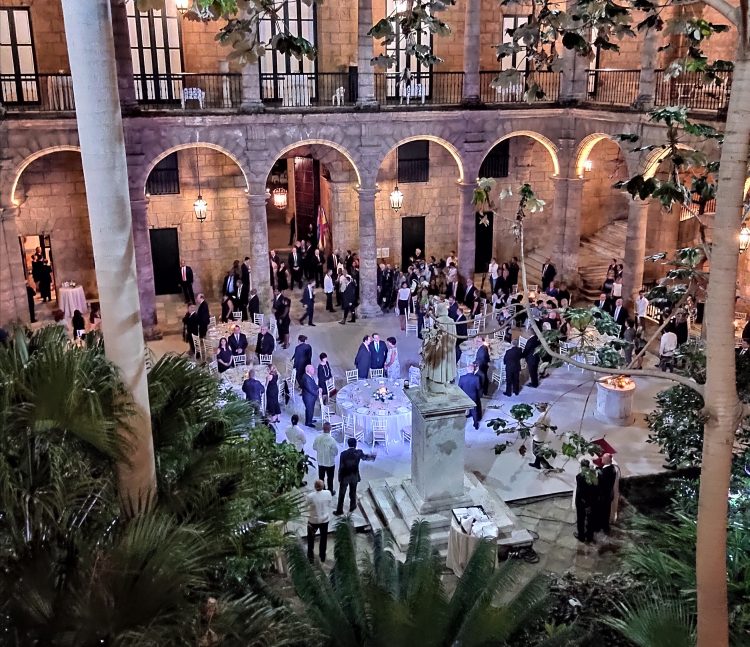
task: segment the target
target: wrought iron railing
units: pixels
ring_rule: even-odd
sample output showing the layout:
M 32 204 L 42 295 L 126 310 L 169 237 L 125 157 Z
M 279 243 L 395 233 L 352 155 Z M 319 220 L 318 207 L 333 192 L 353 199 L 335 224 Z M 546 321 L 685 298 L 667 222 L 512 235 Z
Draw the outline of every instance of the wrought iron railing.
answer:
M 72 81 L 72 77 L 67 74 L 35 74 L 31 75 L 0 75 L 0 100 L 5 108 L 12 111 L 25 111 L 48 112 L 71 111 L 75 110 Z
M 693 110 L 700 110 L 721 112 L 726 110 L 729 102 L 732 80 L 732 72 L 720 72 L 716 75 L 721 81 L 720 85 L 714 82 L 704 83 L 704 74 L 696 72 L 681 73 L 677 78 L 665 78 L 664 70 L 656 70 L 655 105 L 659 107 L 674 105 L 683 106 Z
M 134 74 L 136 99 L 143 109 L 232 109 L 240 107 L 242 90 L 241 73 L 181 73 L 179 74 Z
M 493 82 L 500 72 L 494 71 L 481 71 L 480 76 L 480 100 L 487 104 L 498 104 L 521 103 L 526 101 L 525 95 L 534 83 L 544 92 L 544 97 L 538 97 L 533 103 L 553 103 L 559 100 L 561 76 L 560 72 L 548 71 L 534 71 L 522 72 L 517 82 L 510 85 L 499 87 L 494 87 Z
M 437 105 L 460 105 L 463 98 L 463 72 L 432 72 L 412 73 L 408 75 L 401 73 L 380 73 L 375 75 L 375 94 L 378 101 L 381 105 L 403 105 L 416 106 L 424 104 Z
M 589 101 L 609 105 L 630 106 L 634 104 L 639 96 L 640 84 L 640 70 L 634 69 L 595 69 L 588 72 L 588 86 L 587 93 Z
M 269 107 L 314 107 L 351 105 L 356 101 L 357 93 L 357 75 L 346 72 L 330 73 L 262 73 L 260 79 L 261 98 Z

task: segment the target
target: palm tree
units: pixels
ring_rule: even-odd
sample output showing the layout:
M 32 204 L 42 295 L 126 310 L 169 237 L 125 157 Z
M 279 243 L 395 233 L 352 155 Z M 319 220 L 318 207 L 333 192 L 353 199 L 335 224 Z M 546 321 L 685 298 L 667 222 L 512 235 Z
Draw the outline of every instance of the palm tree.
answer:
M 326 647 L 358 647 L 374 645 L 436 647 L 456 645 L 479 647 L 485 645 L 517 645 L 529 624 L 538 621 L 546 605 L 548 583 L 542 575 L 535 577 L 501 607 L 494 604 L 495 596 L 516 582 L 515 565 L 511 563 L 495 568 L 495 545 L 485 541 L 479 545 L 452 595 L 447 594 L 441 581 L 442 561 L 430 543 L 428 522 L 414 522 L 404 563 L 395 559 L 386 534 L 376 533 L 373 557 L 364 559 L 358 566 L 353 527 L 349 520 L 342 520 L 334 529 L 334 565 L 329 577 L 320 567 L 309 563 L 299 544 L 290 545 L 288 552 L 291 574 L 297 593 L 304 603 L 311 622 L 318 630 Z M 546 646 L 568 644 L 572 631 L 564 629 L 555 632 L 540 644 Z

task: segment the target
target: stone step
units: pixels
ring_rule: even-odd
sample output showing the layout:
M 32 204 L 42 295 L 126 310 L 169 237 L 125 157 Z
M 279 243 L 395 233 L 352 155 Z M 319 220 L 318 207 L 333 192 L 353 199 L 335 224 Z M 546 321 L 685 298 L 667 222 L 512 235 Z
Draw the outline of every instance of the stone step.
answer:
M 371 530 L 374 533 L 381 531 L 384 527 L 376 510 L 375 505 L 368 491 L 362 496 L 358 496 L 358 501 L 359 507 Z

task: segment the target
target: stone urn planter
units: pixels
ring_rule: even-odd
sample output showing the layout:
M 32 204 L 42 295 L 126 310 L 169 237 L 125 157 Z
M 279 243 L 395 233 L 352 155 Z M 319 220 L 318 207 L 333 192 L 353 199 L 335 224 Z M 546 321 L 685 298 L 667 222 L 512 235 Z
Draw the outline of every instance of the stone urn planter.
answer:
M 622 426 L 628 426 L 634 423 L 635 417 L 632 412 L 633 399 L 636 386 L 633 380 L 625 376 L 617 376 L 597 381 L 597 398 L 594 416 L 601 421 Z

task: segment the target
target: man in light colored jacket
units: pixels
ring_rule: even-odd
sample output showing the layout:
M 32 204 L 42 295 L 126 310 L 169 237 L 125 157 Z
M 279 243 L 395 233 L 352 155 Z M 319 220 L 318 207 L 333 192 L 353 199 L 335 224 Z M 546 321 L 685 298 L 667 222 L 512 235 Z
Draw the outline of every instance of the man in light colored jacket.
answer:
M 318 476 L 321 481 L 327 480 L 328 489 L 332 495 L 335 494 L 334 486 L 335 460 L 339 450 L 336 442 L 331 435 L 331 426 L 329 422 L 324 422 L 323 427 L 323 433 L 315 438 L 313 445 L 316 455 L 318 466 Z
M 316 480 L 314 484 L 314 491 L 307 495 L 308 511 L 307 540 L 307 557 L 310 562 L 314 562 L 314 552 L 315 536 L 318 530 L 320 531 L 319 557 L 321 562 L 326 562 L 326 556 L 328 525 L 331 517 L 333 504 L 333 497 L 330 491 L 325 490 L 325 486 L 323 480 Z

